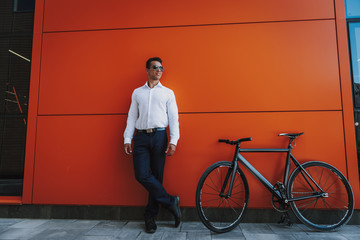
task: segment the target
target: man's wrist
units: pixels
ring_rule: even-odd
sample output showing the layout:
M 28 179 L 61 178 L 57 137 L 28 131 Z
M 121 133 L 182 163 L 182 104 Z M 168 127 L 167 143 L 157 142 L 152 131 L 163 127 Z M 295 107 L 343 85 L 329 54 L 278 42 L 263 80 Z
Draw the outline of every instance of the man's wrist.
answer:
M 171 144 L 175 146 L 177 146 L 177 139 L 176 141 L 172 140 L 170 140 L 169 144 Z

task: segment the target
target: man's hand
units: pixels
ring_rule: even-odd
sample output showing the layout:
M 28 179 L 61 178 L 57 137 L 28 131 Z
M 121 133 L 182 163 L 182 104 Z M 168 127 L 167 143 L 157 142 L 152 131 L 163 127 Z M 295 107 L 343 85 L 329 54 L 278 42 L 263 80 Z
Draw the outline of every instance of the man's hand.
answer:
M 176 147 L 177 146 L 173 144 L 169 144 L 165 152 L 167 156 L 171 156 L 175 153 Z
M 127 155 L 133 154 L 132 153 L 132 148 L 131 144 L 128 143 L 124 145 L 124 150 Z

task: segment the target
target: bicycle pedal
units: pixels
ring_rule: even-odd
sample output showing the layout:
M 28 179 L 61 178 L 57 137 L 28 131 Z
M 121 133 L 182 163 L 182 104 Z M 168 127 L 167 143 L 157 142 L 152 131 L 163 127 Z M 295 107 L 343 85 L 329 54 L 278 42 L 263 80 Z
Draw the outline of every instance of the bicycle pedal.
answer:
M 280 220 L 276 223 L 280 224 L 284 223 L 286 218 L 286 216 L 285 218 L 283 214 L 280 218 Z
M 283 214 L 278 222 L 278 224 L 284 224 L 288 226 L 291 226 L 292 224 L 292 223 L 288 215 L 289 214 Z

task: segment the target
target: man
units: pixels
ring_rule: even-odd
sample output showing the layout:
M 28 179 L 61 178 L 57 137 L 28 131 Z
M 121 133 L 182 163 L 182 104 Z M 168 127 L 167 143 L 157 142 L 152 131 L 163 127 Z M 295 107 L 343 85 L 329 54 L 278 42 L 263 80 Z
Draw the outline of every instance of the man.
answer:
M 149 233 L 154 233 L 157 228 L 154 218 L 157 216 L 159 209 L 159 204 L 170 211 L 175 217 L 175 227 L 179 227 L 181 215 L 179 204 L 180 200 L 178 196 L 173 196 L 168 194 L 162 185 L 165 160 L 166 156 L 172 156 L 175 152 L 179 134 L 178 109 L 176 103 L 174 92 L 161 84 L 160 79 L 164 70 L 161 59 L 157 57 L 147 59 L 146 66 L 146 71 L 148 76 L 148 80 L 145 85 L 134 90 L 128 115 L 127 124 L 124 134 L 124 149 L 126 154 L 133 154 L 133 161 L 136 180 L 144 186 L 149 193 L 148 204 L 144 215 L 146 230 Z M 169 125 L 170 133 L 170 142 L 168 143 L 166 128 Z M 133 152 L 131 142 L 133 137 L 134 145 Z M 133 136 L 136 128 L 136 133 L 134 137 Z

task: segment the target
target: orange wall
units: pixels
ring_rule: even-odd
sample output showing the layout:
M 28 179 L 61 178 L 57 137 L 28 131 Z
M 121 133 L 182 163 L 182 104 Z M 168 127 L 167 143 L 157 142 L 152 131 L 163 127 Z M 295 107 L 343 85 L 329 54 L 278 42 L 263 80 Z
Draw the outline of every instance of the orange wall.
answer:
M 144 65 L 147 57 L 158 56 L 163 58 L 166 70 L 163 75 L 162 83 L 175 91 L 180 113 L 180 126 L 181 136 L 176 154 L 166 160 L 165 185 L 169 192 L 180 195 L 183 206 L 193 207 L 197 182 L 205 168 L 215 161 L 231 159 L 233 148 L 216 143 L 218 138 L 253 137 L 253 142 L 246 143 L 246 147 L 286 147 L 285 139 L 276 136 L 281 132 L 306 131 L 298 141 L 294 153 L 297 159 L 326 161 L 336 166 L 349 177 L 358 201 L 359 195 L 359 183 L 354 134 L 353 124 L 350 79 L 346 41 L 338 36 L 346 27 L 342 13 L 343 2 L 330 0 L 276 1 L 259 0 L 245 1 L 226 0 L 219 5 L 217 1 L 195 1 L 186 0 L 178 2 L 160 0 L 155 3 L 147 1 L 117 1 L 113 0 L 95 1 L 49 1 L 37 0 L 36 5 L 28 131 L 23 202 L 37 204 L 64 204 L 140 206 L 146 203 L 146 192 L 134 179 L 131 157 L 123 153 L 123 136 L 132 90 L 146 82 Z M 255 167 L 273 182 L 279 179 L 284 165 L 281 154 L 274 154 L 269 157 L 252 155 Z M 251 175 L 246 173 L 251 189 L 250 207 L 270 207 L 270 197 Z

